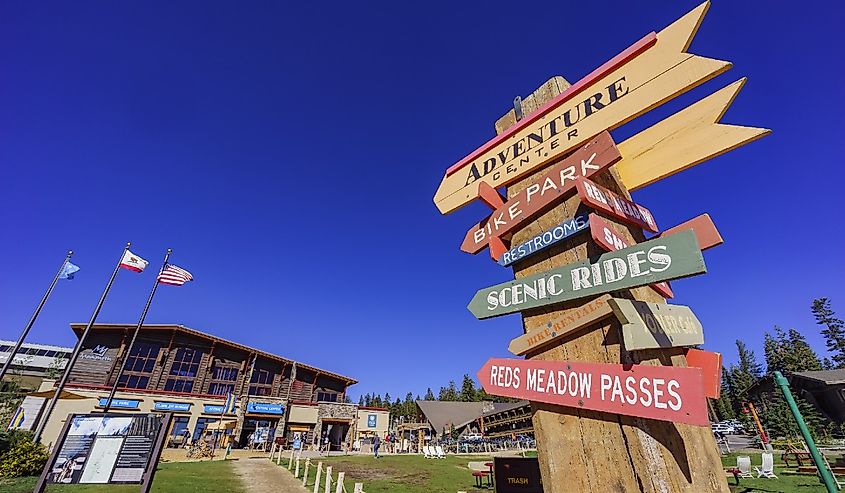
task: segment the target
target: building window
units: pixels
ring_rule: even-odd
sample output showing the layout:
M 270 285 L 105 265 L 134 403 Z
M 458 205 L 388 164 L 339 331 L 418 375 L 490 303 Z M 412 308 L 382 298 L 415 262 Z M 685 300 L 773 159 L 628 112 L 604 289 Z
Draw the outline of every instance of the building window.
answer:
M 234 392 L 235 386 L 239 371 L 238 367 L 216 366 L 212 368 L 212 382 L 210 383 L 208 393 L 212 395 L 226 395 Z
M 317 402 L 337 402 L 338 398 L 338 394 L 329 392 L 317 392 Z
M 158 345 L 141 342 L 134 344 L 124 364 L 124 371 L 119 380 L 118 385 L 125 388 L 140 389 L 146 389 L 151 375 L 153 371 L 160 348 Z
M 172 375 L 195 378 L 198 372 L 200 362 L 202 355 L 200 351 L 190 348 L 179 348 L 176 352 L 171 368 L 170 373 Z
M 192 379 L 173 378 L 169 378 L 165 384 L 165 391 L 170 391 L 184 393 L 188 393 L 192 392 L 193 384 L 194 383 Z
M 248 393 L 250 395 L 267 396 L 271 395 L 272 389 L 272 385 L 275 374 L 271 371 L 263 369 L 256 369 L 253 370 Z

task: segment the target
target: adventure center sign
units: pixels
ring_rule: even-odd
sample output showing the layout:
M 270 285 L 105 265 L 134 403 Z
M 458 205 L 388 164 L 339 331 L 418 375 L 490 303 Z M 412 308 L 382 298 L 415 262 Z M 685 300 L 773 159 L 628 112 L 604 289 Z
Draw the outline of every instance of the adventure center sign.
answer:
M 701 369 L 690 368 L 592 363 L 564 361 L 520 360 L 495 358 L 487 361 L 477 374 L 478 379 L 486 392 L 492 395 L 521 399 L 583 409 L 704 426 L 709 425 L 703 388 Z
M 620 250 L 603 254 L 594 261 L 587 260 L 567 265 L 538 274 L 479 290 L 468 305 L 468 309 L 479 319 L 489 318 L 569 300 L 582 298 L 601 293 L 651 284 L 657 282 L 685 277 L 706 272 L 704 261 L 693 231 L 684 231 L 665 237 L 660 237 Z
M 448 169 L 434 197 L 437 208 L 445 215 L 478 198 L 478 182 L 484 181 L 493 188 L 508 184 L 559 157 L 603 131 L 615 128 L 730 68 L 731 63 L 689 54 L 686 50 L 695 34 L 708 7 L 705 3 L 658 33 L 652 32 L 566 90 L 532 115 L 488 142 Z

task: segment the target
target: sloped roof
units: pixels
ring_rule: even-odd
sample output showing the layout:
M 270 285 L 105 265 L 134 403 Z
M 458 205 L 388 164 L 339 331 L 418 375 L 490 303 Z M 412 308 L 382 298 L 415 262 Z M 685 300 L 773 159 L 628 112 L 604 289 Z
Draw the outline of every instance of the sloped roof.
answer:
M 429 401 L 423 400 L 417 400 L 417 404 L 437 434 L 442 433 L 443 429 L 452 424 L 456 429 L 460 428 L 477 419 L 482 415 L 486 403 L 482 402 Z
M 511 403 L 493 403 L 494 408 L 482 415 L 485 417 L 491 416 L 499 413 L 516 409 L 523 407 L 529 406 L 529 401 L 525 400 L 520 401 Z
M 806 379 L 813 380 L 830 385 L 845 384 L 845 369 L 839 369 L 835 370 L 811 371 L 795 372 L 791 375 L 801 377 Z

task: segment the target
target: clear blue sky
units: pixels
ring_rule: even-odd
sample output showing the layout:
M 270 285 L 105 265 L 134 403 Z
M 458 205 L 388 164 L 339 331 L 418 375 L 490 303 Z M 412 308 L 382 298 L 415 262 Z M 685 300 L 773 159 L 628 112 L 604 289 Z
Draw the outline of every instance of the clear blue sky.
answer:
M 423 392 L 475 371 L 491 356 L 507 356 L 507 342 L 521 332 L 518 315 L 478 322 L 464 307 L 477 289 L 512 278 L 509 270 L 458 251 L 465 231 L 486 213 L 480 205 L 441 217 L 431 200 L 445 169 L 493 135 L 492 124 L 517 95 L 526 95 L 553 74 L 577 80 L 651 30 L 659 30 L 697 5 L 697 1 L 615 2 L 598 8 L 589 2 L 528 4 L 403 2 L 364 3 L 226 2 L 6 2 L 0 9 L 0 214 L 5 239 L 0 244 L 0 337 L 16 338 L 68 248 L 76 250 L 77 280 L 60 284 L 31 334 L 30 341 L 72 344 L 69 322 L 86 322 L 125 241 L 132 240 L 134 251 L 157 265 L 168 246 L 174 248 L 173 262 L 192 271 L 197 281 L 183 288 L 160 288 L 147 322 L 178 323 L 358 378 L 351 394 Z M 705 254 L 710 274 L 673 283 L 677 302 L 690 305 L 705 325 L 706 347 L 735 360 L 734 338 L 742 337 L 761 355 L 762 332 L 777 324 L 802 330 L 817 350 L 824 348 L 808 308 L 813 297 L 830 296 L 841 316 L 845 316 L 842 216 L 843 69 L 839 56 L 843 7 L 836 3 L 715 1 L 690 49 L 695 53 L 734 62 L 733 70 L 614 132 L 617 141 L 745 75 L 749 81 L 722 121 L 773 128 L 773 135 L 637 192 L 634 199 L 650 208 L 664 228 L 709 211 L 727 242 Z M 135 323 L 154 275 L 155 266 L 142 275 L 121 271 L 99 321 Z

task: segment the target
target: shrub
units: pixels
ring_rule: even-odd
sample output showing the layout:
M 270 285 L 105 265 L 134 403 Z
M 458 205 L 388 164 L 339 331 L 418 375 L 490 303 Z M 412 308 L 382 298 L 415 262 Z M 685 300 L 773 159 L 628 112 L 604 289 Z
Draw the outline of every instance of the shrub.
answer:
M 0 437 L 0 446 L 7 445 L 8 447 L 5 452 L 0 452 L 0 478 L 9 478 L 40 475 L 49 457 L 43 445 L 32 443 L 32 434 L 25 432 L 9 432 Z

